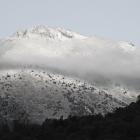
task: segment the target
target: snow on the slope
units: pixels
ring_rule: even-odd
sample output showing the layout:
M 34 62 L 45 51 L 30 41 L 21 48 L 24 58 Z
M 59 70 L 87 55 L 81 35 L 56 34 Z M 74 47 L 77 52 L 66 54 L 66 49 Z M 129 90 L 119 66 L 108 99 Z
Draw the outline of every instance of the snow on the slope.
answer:
M 0 38 L 0 43 L 2 43 L 9 40 L 11 38 L 5 37 L 1 39 Z
M 115 41 L 107 39 L 101 38 L 103 37 L 97 36 L 96 35 L 89 38 L 89 40 L 92 40 L 92 43 L 100 47 L 101 46 L 107 47 L 115 49 L 118 48 L 116 49 L 120 49 L 126 52 L 134 51 L 136 48 L 133 44 L 127 41 Z
M 98 87 L 94 85 L 90 84 L 86 82 L 82 82 L 80 79 L 76 78 L 69 77 L 55 73 L 52 73 L 45 71 L 30 69 L 22 69 L 20 70 L 10 70 L 0 71 L 0 99 L 2 103 L 0 107 L 2 111 L 0 113 L 3 116 L 8 119 L 16 119 L 22 121 L 28 119 L 33 122 L 42 123 L 47 117 L 54 118 L 59 118 L 63 115 L 65 118 L 69 115 L 82 115 L 95 114 L 99 113 L 106 114 L 107 112 L 111 112 L 117 107 L 124 107 L 129 103 L 136 100 L 136 96 L 134 97 L 132 92 L 125 89 L 121 90 L 114 85 L 113 93 L 104 89 L 103 87 Z M 119 94 L 115 93 L 119 92 Z M 120 97 L 121 94 L 121 99 Z

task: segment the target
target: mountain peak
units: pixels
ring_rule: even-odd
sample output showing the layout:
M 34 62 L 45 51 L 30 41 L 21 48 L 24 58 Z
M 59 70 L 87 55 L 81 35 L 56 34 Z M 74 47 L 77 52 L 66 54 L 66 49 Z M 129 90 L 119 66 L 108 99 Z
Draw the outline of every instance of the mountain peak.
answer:
M 66 29 L 56 28 L 48 26 L 41 25 L 41 26 L 34 27 L 26 30 L 25 32 L 20 30 L 20 31 L 15 32 L 12 37 L 18 37 L 33 38 L 40 38 L 50 40 L 54 39 L 64 41 L 62 40 L 73 39 L 85 39 L 86 37 L 82 35 L 72 32 Z

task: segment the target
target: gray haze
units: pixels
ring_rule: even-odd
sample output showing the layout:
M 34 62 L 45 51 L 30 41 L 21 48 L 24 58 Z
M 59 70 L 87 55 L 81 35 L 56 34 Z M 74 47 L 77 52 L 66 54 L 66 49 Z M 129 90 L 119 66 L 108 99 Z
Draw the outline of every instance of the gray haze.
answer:
M 46 25 L 54 27 L 59 27 L 71 30 L 87 36 L 98 35 L 103 37 L 112 39 L 117 40 L 126 40 L 132 43 L 136 46 L 140 46 L 139 35 L 140 37 L 140 20 L 139 16 L 140 14 L 140 10 L 139 6 L 140 4 L 140 0 L 75 0 L 40 0 L 23 0 L 25 1 L 17 0 L 0 0 L 0 38 L 6 37 L 10 37 L 15 31 L 20 30 L 25 30 L 29 28 L 41 25 Z
M 139 66 L 140 58 L 140 52 L 139 47 L 135 50 L 128 52 L 123 51 L 117 48 L 111 48 L 113 43 L 109 44 L 100 43 L 98 44 L 97 42 L 93 43 L 86 41 L 87 46 L 86 51 L 90 50 L 92 55 L 87 57 L 75 57 L 71 56 L 63 58 L 51 57 L 49 57 L 41 55 L 37 55 L 37 56 L 33 54 L 31 55 L 26 54 L 26 53 L 22 55 L 18 54 L 14 57 L 10 55 L 5 57 L 3 55 L 0 60 L 0 64 L 1 68 L 18 68 L 31 65 L 35 68 L 39 67 L 44 69 L 49 68 L 55 70 L 59 70 L 67 72 L 70 75 L 79 77 L 90 82 L 95 82 L 97 81 L 101 84 L 99 85 L 106 84 L 107 80 L 111 80 L 117 82 L 125 84 L 128 86 L 130 86 L 138 88 L 140 87 L 140 64 Z M 78 41 L 74 43 L 74 44 L 83 48 L 85 44 L 81 41 Z M 66 48 L 72 45 L 68 41 L 67 45 L 65 41 Z M 57 44 L 60 48 L 63 43 L 60 42 L 60 44 Z M 96 48 L 96 52 L 95 50 L 94 48 Z

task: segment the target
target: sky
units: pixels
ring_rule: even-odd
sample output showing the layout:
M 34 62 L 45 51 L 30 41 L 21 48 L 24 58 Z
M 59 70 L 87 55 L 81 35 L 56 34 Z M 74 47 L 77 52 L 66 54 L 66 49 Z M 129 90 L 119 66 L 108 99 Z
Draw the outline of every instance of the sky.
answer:
M 139 41 L 140 33 L 140 17 L 139 19 L 140 13 L 140 0 L 23 0 L 0 0 L 0 38 L 6 37 L 10 37 L 16 31 L 20 30 L 24 30 L 41 25 L 46 25 L 54 27 L 58 27 L 71 30 L 72 31 L 86 36 L 90 36 L 97 35 L 108 39 L 129 41 L 136 46 L 140 46 L 140 39 Z

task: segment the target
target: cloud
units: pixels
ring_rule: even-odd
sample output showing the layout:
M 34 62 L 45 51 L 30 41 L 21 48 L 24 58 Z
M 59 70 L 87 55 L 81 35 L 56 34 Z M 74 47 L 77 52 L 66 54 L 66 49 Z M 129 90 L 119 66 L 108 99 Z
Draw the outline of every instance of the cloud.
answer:
M 105 42 L 104 41 L 98 42 L 94 42 L 90 40 L 88 41 L 90 42 L 85 41 L 81 41 L 69 42 L 68 44 L 61 42 L 62 43 L 56 45 L 61 48 L 63 46 L 70 48 L 72 47 L 76 50 L 73 55 L 69 55 L 68 57 L 49 57 L 42 55 L 36 55 L 32 54 L 30 55 L 25 53 L 22 55 L 15 55 L 15 57 L 9 55 L 5 57 L 1 57 L 0 60 L 0 64 L 1 68 L 18 68 L 23 67 L 28 65 L 32 65 L 32 67 L 36 68 L 36 66 L 41 67 L 39 68 L 45 69 L 49 68 L 50 69 L 59 70 L 63 73 L 64 72 L 68 74 L 73 76 L 74 75 L 81 78 L 94 83 L 96 81 L 97 81 L 101 84 L 106 84 L 106 80 L 109 79 L 113 81 L 120 82 L 129 86 L 132 86 L 138 88 L 140 87 L 139 82 L 140 84 L 140 64 L 139 66 L 140 58 L 140 53 L 139 49 L 133 50 L 135 51 L 126 52 L 121 49 L 118 49 L 117 44 L 116 47 L 111 48 L 113 47 L 111 46 L 115 46 L 115 43 Z M 82 53 L 86 53 L 86 52 L 91 54 L 88 56 L 82 56 Z M 76 56 L 76 53 L 81 53 L 81 57 L 80 55 Z M 70 53 L 73 51 L 69 49 Z

